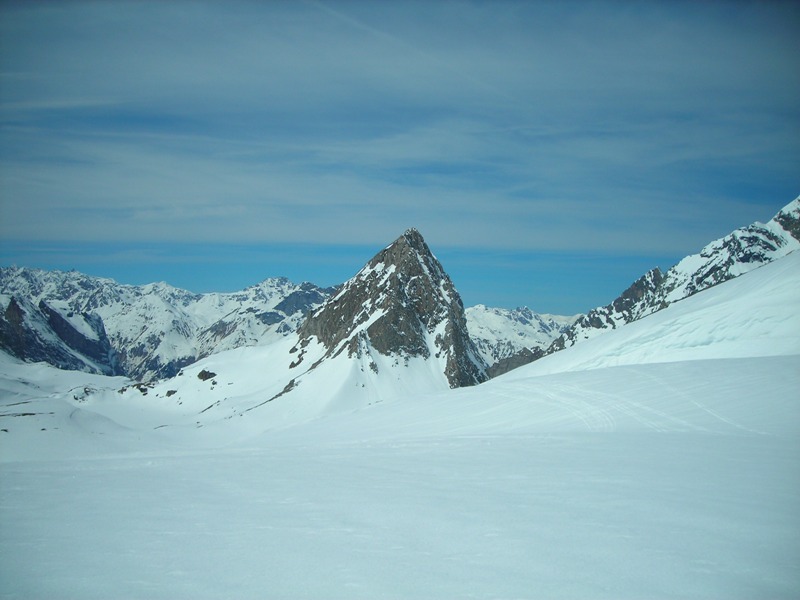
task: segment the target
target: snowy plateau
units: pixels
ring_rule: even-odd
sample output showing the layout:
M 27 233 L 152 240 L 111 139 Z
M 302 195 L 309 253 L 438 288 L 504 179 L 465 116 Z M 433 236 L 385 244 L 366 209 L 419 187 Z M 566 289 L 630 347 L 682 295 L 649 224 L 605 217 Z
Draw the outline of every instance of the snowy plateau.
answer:
M 795 598 L 800 596 L 800 261 L 796 227 L 800 204 L 796 199 L 771 222 L 714 243 L 670 273 L 645 276 L 644 283 L 612 306 L 601 335 L 574 335 L 580 342 L 485 382 L 486 349 L 465 331 L 466 314 L 448 277 L 412 231 L 381 252 L 345 285 L 316 302 L 308 319 L 267 343 L 234 346 L 183 365 L 173 376 L 147 381 L 60 368 L 0 354 L 0 598 Z M 85 339 L 102 340 L 96 321 L 85 319 L 73 326 Z M 544 326 L 574 330 L 582 322 L 543 318 Z M 51 308 L 69 320 L 81 313 L 54 300 Z M 19 309 L 35 310 L 37 299 L 20 296 Z M 387 335 L 396 337 L 395 351 L 381 351 Z

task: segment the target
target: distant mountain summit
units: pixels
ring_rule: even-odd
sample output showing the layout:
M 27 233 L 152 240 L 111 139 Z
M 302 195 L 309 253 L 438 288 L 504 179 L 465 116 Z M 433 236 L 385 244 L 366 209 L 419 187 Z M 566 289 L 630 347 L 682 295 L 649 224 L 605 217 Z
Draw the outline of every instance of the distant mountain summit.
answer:
M 467 323 L 471 337 L 485 361 L 489 365 L 488 374 L 493 377 L 543 356 L 546 349 L 582 315 L 566 316 L 536 313 L 527 307 L 519 307 L 514 309 L 494 308 L 479 304 L 466 309 Z
M 361 358 L 372 352 L 385 356 L 395 356 L 407 362 L 413 357 L 436 363 L 452 388 L 474 385 L 486 380 L 486 365 L 468 334 L 463 303 L 451 280 L 417 229 L 410 229 L 373 257 L 354 277 L 345 283 L 337 293 L 309 315 L 298 331 L 301 348 L 314 337 L 325 347 L 325 358 L 336 357 L 344 353 L 349 357 Z M 373 361 L 370 366 L 377 370 L 377 364 Z
M 284 278 L 271 278 L 240 292 L 197 294 L 161 283 L 140 286 L 122 285 L 110 279 L 93 277 L 81 273 L 10 267 L 0 269 L 0 349 L 29 362 L 44 361 L 60 368 L 115 375 L 120 374 L 142 381 L 170 377 L 198 359 L 223 350 L 272 342 L 294 332 L 308 311 L 317 306 L 334 291 L 307 283 L 295 284 Z

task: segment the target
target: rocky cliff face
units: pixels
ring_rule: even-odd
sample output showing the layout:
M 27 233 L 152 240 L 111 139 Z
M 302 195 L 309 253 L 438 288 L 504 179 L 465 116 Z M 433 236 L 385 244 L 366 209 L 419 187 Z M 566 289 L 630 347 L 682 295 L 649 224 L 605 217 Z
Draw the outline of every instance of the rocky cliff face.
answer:
M 116 356 L 101 321 L 95 315 L 75 313 L 61 310 L 42 301 L 37 304 L 11 296 L 4 299 L 5 308 L 0 315 L 0 348 L 12 355 L 29 362 L 47 362 L 59 368 L 109 375 L 121 374 Z
M 750 271 L 796 250 L 800 249 L 800 197 L 786 206 L 772 219 L 765 224 L 757 222 L 734 231 L 728 235 L 710 243 L 697 254 L 688 256 L 668 270 L 659 289 L 659 294 L 664 302 L 671 303 Z
M 664 281 L 664 274 L 656 267 L 641 277 L 611 303 L 605 306 L 595 308 L 577 319 L 573 325 L 565 330 L 562 335 L 555 339 L 549 348 L 545 351 L 545 355 L 571 346 L 580 341 L 619 327 L 652 313 L 666 306 L 659 292 L 660 287 Z
M 359 273 L 343 285 L 339 292 L 311 314 L 298 330 L 301 347 L 314 337 L 326 348 L 326 357 L 336 357 L 346 352 L 348 356 L 359 356 L 372 349 L 381 355 L 405 358 L 417 357 L 438 362 L 451 388 L 473 385 L 486 380 L 486 366 L 468 334 L 462 301 L 452 282 L 417 230 L 409 229 L 393 243 L 374 256 Z

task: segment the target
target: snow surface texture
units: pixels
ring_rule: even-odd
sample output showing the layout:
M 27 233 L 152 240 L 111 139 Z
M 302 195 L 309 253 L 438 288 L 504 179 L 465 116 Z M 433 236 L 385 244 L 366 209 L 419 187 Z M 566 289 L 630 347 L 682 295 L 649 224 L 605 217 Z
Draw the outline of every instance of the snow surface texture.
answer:
M 800 303 L 800 252 L 670 306 L 657 314 L 476 387 L 402 396 L 365 406 L 332 407 L 322 399 L 287 395 L 238 416 L 230 407 L 246 408 L 272 392 L 263 390 L 263 370 L 272 368 L 266 348 L 240 349 L 205 359 L 173 380 L 186 388 L 182 405 L 157 387 L 116 391 L 130 382 L 22 363 L 4 356 L 0 362 L 2 410 L 0 445 L 0 596 L 8 598 L 451 598 L 796 598 L 800 589 L 800 408 L 800 337 L 797 332 Z M 240 396 L 214 394 L 238 386 Z

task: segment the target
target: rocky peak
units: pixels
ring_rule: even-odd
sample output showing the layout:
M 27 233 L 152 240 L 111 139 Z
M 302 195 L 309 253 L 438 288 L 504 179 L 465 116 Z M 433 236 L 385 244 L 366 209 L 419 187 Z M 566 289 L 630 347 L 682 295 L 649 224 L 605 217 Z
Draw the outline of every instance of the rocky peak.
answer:
M 660 269 L 657 267 L 650 270 L 636 281 L 617 298 L 612 304 L 614 311 L 623 315 L 625 320 L 629 322 L 640 318 L 644 312 L 652 310 L 655 306 L 653 303 L 654 294 L 664 280 L 664 276 Z
M 774 220 L 797 241 L 800 241 L 800 196 L 786 206 L 775 216 Z
M 410 229 L 373 257 L 354 277 L 344 284 L 338 293 L 310 315 L 298 331 L 302 342 L 314 335 L 327 349 L 326 356 L 336 356 L 347 350 L 348 356 L 357 356 L 370 348 L 385 356 L 418 357 L 439 361 L 451 387 L 473 385 L 486 379 L 485 366 L 467 332 L 463 303 L 451 280 L 416 229 Z
M 665 305 L 659 294 L 660 289 L 664 281 L 664 275 L 658 267 L 649 271 L 634 282 L 617 298 L 611 304 L 593 309 L 581 317 L 558 338 L 552 344 L 544 354 L 549 354 L 573 345 L 581 340 L 590 338 L 602 332 L 617 328 L 663 308 Z

